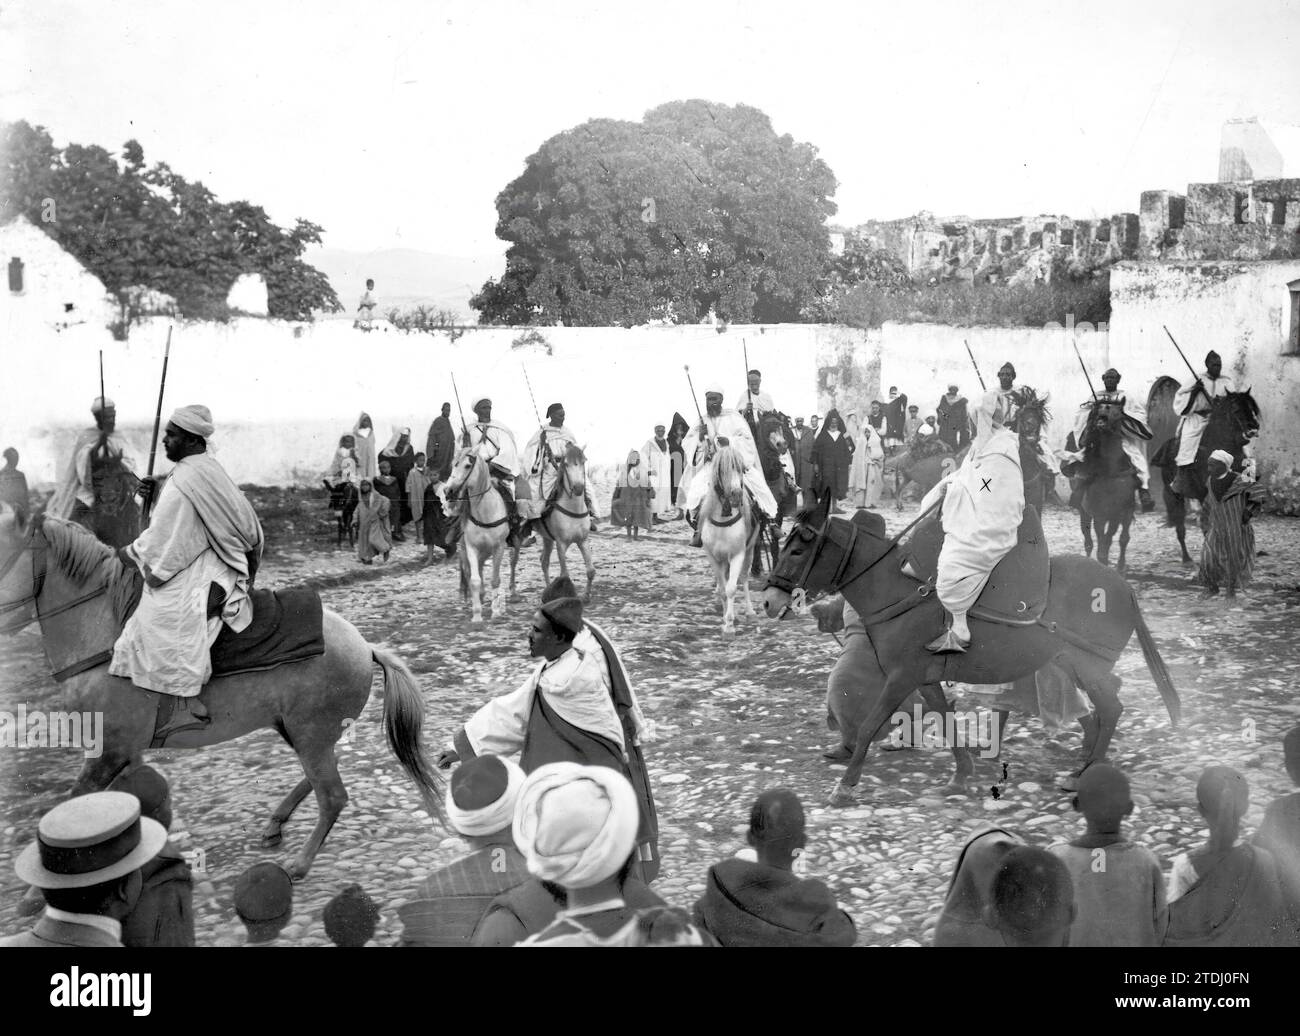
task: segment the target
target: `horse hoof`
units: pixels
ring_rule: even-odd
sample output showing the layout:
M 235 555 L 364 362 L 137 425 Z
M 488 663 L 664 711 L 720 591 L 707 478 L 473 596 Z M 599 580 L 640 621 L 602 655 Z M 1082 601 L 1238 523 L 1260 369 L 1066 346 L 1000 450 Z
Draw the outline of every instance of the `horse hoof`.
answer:
M 1058 785 L 1059 790 L 1069 792 L 1076 792 L 1078 789 L 1079 775 L 1072 773 L 1058 781 Z
M 945 785 L 943 791 L 944 796 L 963 795 L 969 794 L 969 787 L 964 779 L 954 778 Z
M 517 592 L 512 592 L 508 599 L 509 603 L 517 603 L 523 600 L 522 595 Z
M 835 789 L 828 800 L 828 805 L 834 808 L 844 808 L 854 805 L 855 801 L 852 789 L 847 788 L 842 783 L 836 785 Z
M 311 866 L 310 862 L 302 859 L 298 857 L 286 870 L 294 884 L 300 882 L 306 877 L 310 870 Z
M 475 624 L 481 624 L 485 621 L 482 615 L 471 617 L 471 622 Z
M 844 762 L 851 758 L 852 754 L 851 750 L 842 745 L 841 746 L 823 753 L 822 758 L 835 762 Z
M 261 847 L 264 849 L 272 849 L 278 847 L 282 842 L 282 836 L 281 832 L 277 831 L 273 833 L 268 832 L 263 835 L 261 839 Z

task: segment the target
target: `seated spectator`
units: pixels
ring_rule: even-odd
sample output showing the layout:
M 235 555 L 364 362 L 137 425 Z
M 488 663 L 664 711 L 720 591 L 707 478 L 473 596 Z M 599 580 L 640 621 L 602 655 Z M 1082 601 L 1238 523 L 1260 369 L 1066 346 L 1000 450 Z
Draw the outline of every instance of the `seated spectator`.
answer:
M 1204 771 L 1197 785 L 1198 808 L 1210 827 L 1206 845 L 1176 858 L 1168 881 L 1169 923 L 1163 946 L 1270 946 L 1295 944 L 1295 929 L 1271 852 L 1238 841 L 1240 825 L 1249 803 L 1249 786 L 1242 774 L 1227 766 L 1211 766 Z
M 1085 816 L 1088 832 L 1068 843 L 1056 843 L 1048 849 L 1064 862 L 1072 880 L 1075 894 L 1076 918 L 1070 932 L 1070 946 L 1160 946 L 1168 920 L 1163 877 L 1159 861 L 1150 850 L 1124 839 L 1121 821 L 1133 811 L 1129 782 L 1123 773 L 1110 765 L 1100 763 L 1089 766 L 1080 779 L 1073 806 Z
M 1264 818 L 1253 840 L 1253 844 L 1272 853 L 1287 897 L 1292 903 L 1300 904 L 1300 791 L 1276 799 L 1267 809 Z M 1300 787 L 1300 726 L 1295 726 L 1287 733 L 1283 742 L 1285 767 L 1293 784 Z
M 341 947 L 363 947 L 373 938 L 381 911 L 359 884 L 352 884 L 342 890 L 324 908 L 322 919 L 326 934 L 335 945 Z
M 994 876 L 989 904 L 986 908 L 986 923 L 1001 934 L 1004 945 L 1015 947 L 1056 947 L 1069 945 L 1070 930 L 1075 919 L 1074 890 L 1069 873 L 1062 861 L 1046 850 L 1029 846 L 1017 846 L 1004 856 Z
M 752 805 L 747 841 L 757 854 L 757 863 L 734 857 L 710 868 L 703 897 L 695 904 L 694 919 L 724 946 L 852 946 L 857 936 L 853 921 L 839 906 L 830 890 L 821 881 L 796 877 L 793 871 L 795 857 L 806 845 L 804 810 L 796 794 L 787 788 L 765 790 Z
M 181 853 L 169 839 L 157 855 L 141 868 L 143 887 L 139 902 L 122 924 L 122 942 L 129 947 L 191 947 L 195 945 L 192 878 L 191 869 Z M 140 801 L 142 815 L 159 823 L 165 831 L 170 829 L 172 821 L 170 791 L 166 780 L 153 767 L 141 766 L 115 779 L 109 789 L 134 794 Z
M 237 879 L 234 894 L 234 910 L 247 929 L 246 946 L 278 946 L 281 933 L 291 918 L 293 902 L 293 890 L 291 878 L 283 868 L 273 862 L 261 862 L 250 867 Z
M 563 762 L 544 765 L 529 775 L 521 791 L 514 823 L 514 838 L 533 876 L 563 886 L 567 904 L 550 925 L 520 943 L 525 946 L 562 946 L 717 945 L 709 936 L 691 925 L 686 913 L 665 906 L 639 910 L 629 907 L 621 892 L 620 872 L 630 867 L 639 820 L 636 796 L 626 777 L 608 767 Z
M 106 791 L 79 796 L 55 806 L 39 821 L 36 841 L 22 851 L 13 864 L 19 878 L 44 892 L 45 907 L 32 929 L 0 940 L 0 947 L 122 947 L 122 923 L 138 902 L 143 884 L 139 868 L 154 858 L 168 840 L 162 825 L 142 815 L 138 798 L 121 791 Z
M 1011 850 L 1025 844 L 1021 838 L 1008 830 L 994 826 L 983 826 L 969 837 L 958 856 L 949 890 L 933 936 L 933 946 L 1005 946 L 1000 933 L 987 922 L 986 909 L 990 903 L 992 882 L 1002 861 Z
M 490 754 L 468 759 L 453 772 L 446 797 L 446 811 L 450 825 L 465 839 L 472 852 L 427 876 L 413 900 L 398 910 L 403 926 L 401 946 L 469 946 L 495 898 L 529 879 L 528 868 L 511 835 L 515 809 L 525 777 L 521 769 L 512 761 Z

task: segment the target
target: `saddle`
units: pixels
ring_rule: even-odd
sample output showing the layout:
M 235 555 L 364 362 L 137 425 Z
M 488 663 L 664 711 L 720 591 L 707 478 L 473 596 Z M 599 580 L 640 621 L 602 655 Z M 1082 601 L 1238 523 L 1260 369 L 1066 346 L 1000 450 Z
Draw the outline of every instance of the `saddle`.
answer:
M 1038 512 L 1034 507 L 1026 505 L 1018 532 L 1016 545 L 994 568 L 988 582 L 970 613 L 971 618 L 1011 625 L 1029 625 L 1041 618 L 1047 606 L 1050 577 L 1050 557 Z M 903 550 L 905 560 L 924 583 L 933 584 L 937 575 L 938 560 L 944 537 L 939 510 L 914 529 Z
M 211 649 L 213 678 L 270 669 L 324 654 L 323 609 L 319 594 L 314 590 L 298 588 L 277 591 L 255 588 L 252 593 L 253 619 L 247 628 L 237 633 L 224 625 Z

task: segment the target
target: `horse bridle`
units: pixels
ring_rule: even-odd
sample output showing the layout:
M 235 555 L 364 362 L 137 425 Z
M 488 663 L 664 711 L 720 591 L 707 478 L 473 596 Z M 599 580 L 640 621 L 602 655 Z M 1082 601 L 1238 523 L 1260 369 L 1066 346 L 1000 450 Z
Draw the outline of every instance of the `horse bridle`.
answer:
M 12 601 L 0 602 L 0 614 L 6 614 L 36 603 L 43 589 L 45 569 L 44 558 L 45 546 L 37 547 L 35 541 L 39 520 L 33 519 L 19 544 L 0 566 L 0 583 L 5 579 L 29 549 L 33 554 L 33 576 L 31 593 Z M 0 635 L 18 632 L 40 616 L 38 605 L 35 614 L 29 617 L 19 617 L 20 621 L 10 621 L 0 626 Z
M 835 545 L 841 547 L 843 554 L 824 593 L 831 595 L 841 593 L 845 587 L 858 580 L 893 552 L 905 535 L 942 504 L 942 498 L 923 511 L 901 531 L 890 540 L 883 551 L 859 572 L 844 580 L 845 572 L 852 559 L 862 529 L 852 521 L 846 522 L 850 529 L 847 543 Z M 829 512 L 812 538 L 812 546 L 797 578 L 793 581 L 773 571 L 768 578 L 767 584 L 791 595 L 801 594 L 803 601 L 807 600 L 804 587 L 824 547 L 830 538 L 832 517 Z M 800 521 L 790 535 L 798 535 L 807 542 L 801 531 L 807 526 Z M 791 607 L 787 603 L 776 618 L 782 618 Z

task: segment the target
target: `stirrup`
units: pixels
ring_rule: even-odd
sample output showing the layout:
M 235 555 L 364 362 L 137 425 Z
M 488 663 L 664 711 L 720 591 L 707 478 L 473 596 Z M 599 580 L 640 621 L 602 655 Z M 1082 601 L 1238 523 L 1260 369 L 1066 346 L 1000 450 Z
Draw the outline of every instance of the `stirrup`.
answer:
M 928 651 L 938 654 L 964 653 L 970 645 L 970 640 L 963 641 L 957 637 L 950 627 L 938 638 L 926 646 Z

